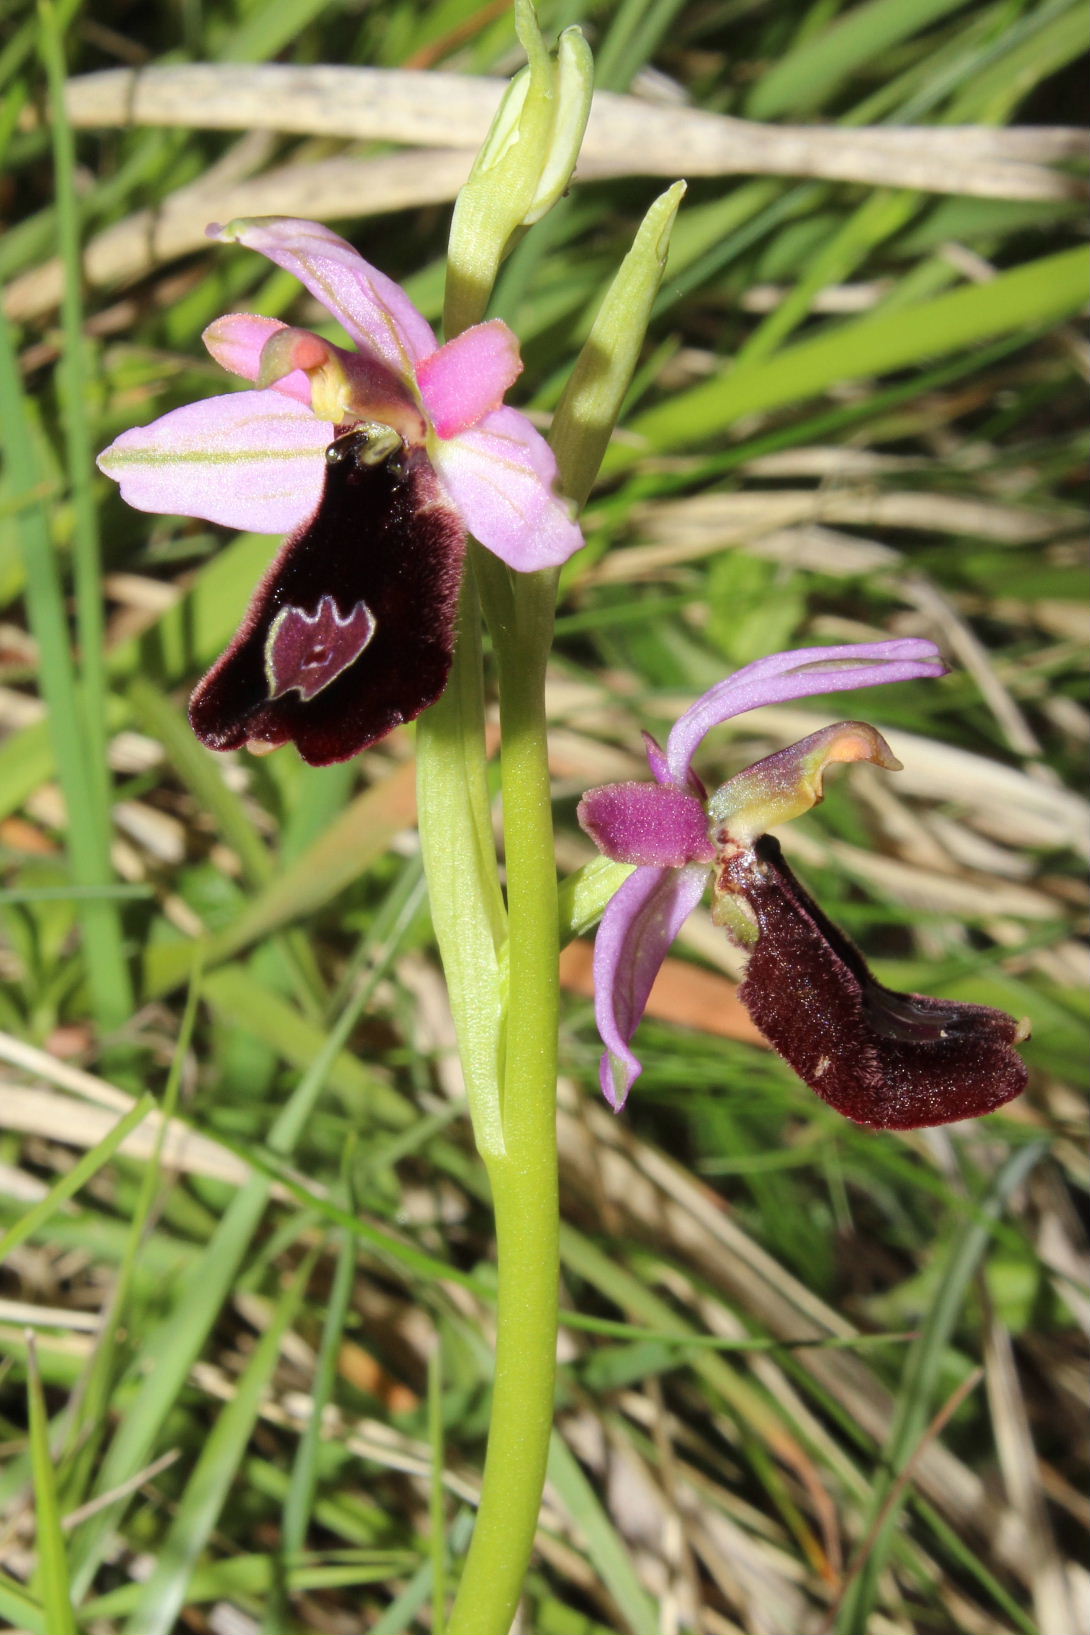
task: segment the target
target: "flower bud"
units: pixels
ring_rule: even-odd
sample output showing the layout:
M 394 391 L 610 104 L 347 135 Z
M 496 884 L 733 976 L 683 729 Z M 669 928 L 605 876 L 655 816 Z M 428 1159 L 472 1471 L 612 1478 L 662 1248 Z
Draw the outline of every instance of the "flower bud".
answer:
M 564 30 L 554 58 L 546 50 L 530 0 L 515 0 L 516 31 L 530 61 L 510 83 L 469 176 L 456 201 L 448 250 L 448 283 L 445 322 L 448 339 L 480 320 L 486 308 L 500 266 L 526 228 L 540 220 L 567 189 L 576 163 L 588 116 L 593 86 L 593 63 L 589 49 L 578 28 Z

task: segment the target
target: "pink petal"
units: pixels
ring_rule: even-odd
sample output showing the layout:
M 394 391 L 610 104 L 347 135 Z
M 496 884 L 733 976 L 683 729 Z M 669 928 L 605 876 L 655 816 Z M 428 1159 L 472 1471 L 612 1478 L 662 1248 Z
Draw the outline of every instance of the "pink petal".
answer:
M 202 338 L 211 356 L 227 371 L 250 381 L 256 381 L 259 376 L 262 349 L 272 335 L 288 327 L 279 320 L 250 314 L 228 314 L 214 321 L 203 333 Z M 274 383 L 273 389 L 309 407 L 311 400 L 310 379 L 300 370 L 296 370 Z
M 341 325 L 361 350 L 382 360 L 404 380 L 412 380 L 414 365 L 437 350 L 431 327 L 395 282 L 369 264 L 344 239 L 322 224 L 295 218 L 263 217 L 237 220 L 224 227 L 209 226 L 209 236 L 255 249 L 299 279 Z
M 708 819 L 703 805 L 696 797 L 675 786 L 630 782 L 603 786 L 587 792 L 580 801 L 577 814 L 580 825 L 605 855 L 617 861 L 637 863 L 642 866 L 679 867 L 696 860 L 709 864 L 715 860 L 715 850 L 708 837 Z
M 595 1005 L 598 1030 L 607 1050 L 601 1061 L 600 1080 L 603 1093 L 614 1110 L 621 1111 L 632 1085 L 642 1070 L 640 1062 L 629 1047 L 659 969 L 682 924 L 701 899 L 707 877 L 707 867 L 692 865 L 681 870 L 639 869 L 623 883 L 606 908 L 596 936 L 594 957 Z
M 430 454 L 442 482 L 472 535 L 515 570 L 532 571 L 564 562 L 584 543 L 581 531 L 571 517 L 568 504 L 553 489 L 557 466 L 550 447 L 522 413 L 503 407 L 455 439 L 437 442 Z
M 341 348 L 306 329 L 282 327 L 269 337 L 261 354 L 258 385 L 271 388 L 302 371 L 310 381 L 310 409 L 319 418 L 339 426 L 359 421 L 376 421 L 395 429 L 410 446 L 421 446 L 429 430 L 416 394 L 405 382 L 372 354 Z
M 666 755 L 657 741 L 651 734 L 645 730 L 641 732 L 650 769 L 654 777 L 659 784 L 668 784 L 672 783 Z
M 908 638 L 880 642 L 800 649 L 771 656 L 748 665 L 707 692 L 677 721 L 667 741 L 667 758 L 673 782 L 685 785 L 694 753 L 711 728 L 750 709 L 802 697 L 907 680 L 942 677 L 948 671 L 934 643 L 924 639 Z
M 642 731 L 641 735 L 643 739 L 650 770 L 658 783 L 675 787 L 666 755 L 654 737 L 646 731 Z M 696 773 L 690 768 L 685 786 L 686 791 L 700 802 L 702 808 L 706 807 L 708 795 L 705 785 Z
M 522 366 L 516 337 L 502 320 L 493 320 L 468 329 L 420 363 L 417 370 L 417 380 L 428 416 L 440 437 L 446 439 L 462 433 L 501 405 L 505 394 L 521 372 Z
M 124 432 L 98 459 L 99 468 L 119 483 L 124 500 L 138 510 L 203 518 L 233 528 L 273 534 L 290 533 L 312 515 L 322 496 L 325 473 L 324 449 L 333 439 L 334 427 L 318 420 L 279 393 L 271 390 L 237 392 L 184 406 L 147 425 Z

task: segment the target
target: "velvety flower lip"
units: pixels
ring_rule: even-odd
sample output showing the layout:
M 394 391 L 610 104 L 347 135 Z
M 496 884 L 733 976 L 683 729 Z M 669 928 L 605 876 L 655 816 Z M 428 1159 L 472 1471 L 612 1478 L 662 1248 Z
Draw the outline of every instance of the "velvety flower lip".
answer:
M 582 543 L 582 534 L 556 484 L 556 457 L 528 418 L 502 401 L 522 369 L 516 338 L 500 319 L 477 324 L 443 346 L 404 292 L 325 225 L 270 217 L 210 228 L 211 236 L 256 250 L 298 278 L 351 338 L 352 348 L 260 315 L 228 314 L 209 326 L 203 338 L 212 358 L 253 387 L 191 404 L 122 434 L 98 459 L 136 509 L 201 517 L 230 527 L 290 536 L 256 593 L 235 639 L 194 692 L 189 717 L 199 737 L 211 748 L 268 748 L 290 740 L 315 765 L 350 757 L 437 700 L 449 672 L 467 532 L 515 570 L 528 572 L 562 564 Z
M 579 821 L 606 856 L 638 866 L 606 906 L 595 947 L 596 1020 L 604 1045 L 600 1077 L 603 1094 L 619 1111 L 642 1068 L 630 1045 L 657 973 L 684 920 L 700 900 L 714 858 L 714 917 L 748 958 L 740 996 L 768 1040 L 823 1099 L 857 1123 L 880 1128 L 911 1128 L 979 1115 L 1009 1101 L 1025 1087 L 1026 1069 L 1013 1047 L 1029 1034 L 1026 1025 L 988 1007 L 893 992 L 876 982 L 851 942 L 828 921 L 790 873 L 777 842 L 760 831 L 808 810 L 822 798 L 824 772 L 831 763 L 864 759 L 893 771 L 900 765 L 879 733 L 863 722 L 843 722 L 824 728 L 734 776 L 708 800 L 690 762 L 711 727 L 754 707 L 829 691 L 941 676 L 947 668 L 931 641 L 914 639 L 795 650 L 755 662 L 711 689 L 675 724 L 664 751 L 644 734 L 654 784 L 627 783 L 588 791 L 579 806 Z
M 365 430 L 338 438 L 327 454 L 323 500 L 311 521 L 287 541 L 260 586 L 232 643 L 193 690 L 189 719 L 198 737 L 212 750 L 265 749 L 292 741 L 306 761 L 319 765 L 349 758 L 434 702 L 444 689 L 450 666 L 465 539 L 462 524 L 440 493 L 435 473 L 424 455 L 374 457 L 374 443 Z M 357 535 L 361 516 L 367 520 L 364 548 L 345 551 L 345 541 Z
M 724 884 L 743 895 L 755 915 L 759 930 L 739 993 L 755 1023 L 801 1078 L 835 1109 L 861 1125 L 886 1129 L 916 1128 L 984 1115 L 1020 1094 L 1027 1082 L 1026 1067 L 1013 1048 L 1028 1036 L 1028 1026 L 991 1007 L 892 991 L 875 980 L 855 945 L 829 921 L 785 864 L 778 842 L 766 834 L 750 852 L 723 863 Z

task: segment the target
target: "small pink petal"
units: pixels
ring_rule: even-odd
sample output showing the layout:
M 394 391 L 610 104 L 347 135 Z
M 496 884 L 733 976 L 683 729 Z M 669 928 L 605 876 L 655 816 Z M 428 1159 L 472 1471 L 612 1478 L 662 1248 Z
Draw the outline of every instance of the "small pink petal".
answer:
M 919 637 L 879 642 L 792 650 L 753 662 L 708 691 L 677 721 L 667 741 L 667 757 L 673 782 L 685 785 L 694 753 L 711 728 L 750 709 L 797 698 L 914 679 L 939 678 L 948 671 L 935 644 Z
M 470 532 L 488 549 L 518 571 L 531 571 L 565 562 L 584 543 L 581 531 L 571 517 L 569 505 L 553 489 L 557 466 L 550 447 L 522 413 L 511 408 L 501 408 L 455 439 L 438 442 L 430 453 L 442 482 Z
M 429 430 L 415 394 L 398 375 L 371 354 L 334 345 L 308 330 L 283 326 L 268 339 L 262 351 L 258 381 L 262 387 L 275 387 L 278 381 L 304 371 L 310 386 L 310 408 L 317 417 L 337 425 L 370 420 L 391 426 L 412 446 L 422 446 Z
M 290 533 L 313 513 L 322 497 L 325 475 L 324 451 L 334 436 L 334 427 L 319 421 L 277 391 L 240 391 L 184 406 L 148 425 L 128 430 L 97 458 L 100 469 L 119 483 L 124 500 L 138 510 L 203 518 L 232 528 L 272 534 Z
M 664 785 L 672 783 L 668 762 L 665 754 L 658 742 L 651 734 L 644 730 L 641 734 L 643 739 L 650 770 L 658 783 Z
M 505 394 L 522 370 L 517 340 L 506 324 L 498 318 L 467 330 L 422 361 L 417 368 L 417 379 L 427 414 L 440 438 L 448 439 L 465 431 L 501 405 Z
M 269 337 L 262 351 L 258 383 L 263 387 L 271 387 L 279 380 L 296 371 L 309 372 L 327 364 L 331 357 L 337 356 L 341 350 L 308 330 L 285 325 Z
M 580 825 L 604 854 L 617 861 L 637 863 L 642 866 L 679 867 L 696 860 L 708 864 L 715 860 L 715 850 L 708 837 L 708 819 L 700 800 L 675 786 L 630 782 L 603 786 L 587 792 L 580 801 L 577 814 Z
M 286 325 L 275 319 L 250 314 L 228 314 L 214 321 L 203 333 L 202 339 L 212 357 L 227 371 L 252 382 L 259 378 L 262 350 L 273 335 L 285 329 Z M 275 390 L 310 407 L 310 381 L 299 369 L 275 382 Z
M 625 880 L 608 904 L 596 935 L 594 957 L 595 1007 L 598 1030 L 607 1050 L 601 1062 L 600 1081 L 604 1096 L 616 1112 L 621 1110 L 642 1066 L 629 1047 L 655 979 L 668 950 L 686 918 L 699 903 L 707 878 L 707 869 L 697 864 L 677 871 L 642 867 Z
M 209 226 L 209 236 L 251 247 L 294 275 L 342 326 L 361 350 L 382 360 L 404 380 L 412 379 L 414 365 L 437 349 L 433 330 L 399 286 L 364 260 L 347 241 L 322 224 L 295 218 L 263 217 L 237 220 L 224 227 Z

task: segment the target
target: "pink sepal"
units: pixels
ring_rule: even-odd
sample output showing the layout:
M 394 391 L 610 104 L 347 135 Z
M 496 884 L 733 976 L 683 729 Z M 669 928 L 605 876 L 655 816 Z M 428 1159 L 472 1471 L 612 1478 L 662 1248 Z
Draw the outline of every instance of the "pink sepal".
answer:
M 607 906 L 596 936 L 594 962 L 596 1026 L 607 1049 L 601 1063 L 600 1080 L 603 1093 L 614 1110 L 619 1112 L 642 1069 L 629 1044 L 643 1014 L 652 986 L 667 952 L 686 918 L 699 903 L 708 876 L 707 866 L 694 865 L 669 873 L 657 868 L 640 868 L 625 880 Z
M 948 670 L 934 642 L 921 638 L 905 638 L 878 642 L 791 650 L 750 663 L 705 693 L 676 723 L 667 740 L 667 757 L 672 781 L 684 785 L 688 777 L 692 758 L 709 729 L 751 709 L 804 697 L 908 680 L 942 677 Z
M 617 861 L 636 863 L 641 866 L 678 867 L 697 861 L 709 866 L 715 859 L 715 850 L 708 836 L 708 820 L 703 804 L 693 795 L 672 785 L 631 782 L 601 786 L 584 794 L 577 811 L 578 822 L 603 854 Z
M 516 570 L 531 571 L 564 563 L 583 543 L 581 531 L 571 516 L 569 506 L 552 488 L 556 473 L 556 460 L 548 444 L 520 411 L 501 407 L 452 441 L 437 441 L 432 451 L 432 460 L 444 486 L 471 533 L 487 548 Z
M 413 366 L 436 350 L 435 336 L 426 320 L 396 283 L 365 261 L 349 243 L 324 225 L 304 219 L 268 217 L 236 220 L 223 227 L 213 224 L 207 234 L 224 242 L 238 242 L 263 254 L 279 266 L 293 274 L 338 321 L 361 350 L 382 359 L 401 378 L 411 377 Z
M 236 392 L 180 407 L 148 425 L 126 431 L 97 458 L 100 469 L 119 483 L 124 500 L 138 510 L 197 517 L 235 529 L 274 534 L 289 534 L 313 513 L 321 498 L 325 475 L 324 452 L 335 430 L 275 390 Z

